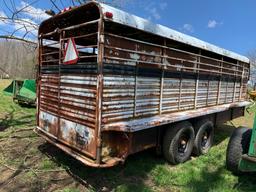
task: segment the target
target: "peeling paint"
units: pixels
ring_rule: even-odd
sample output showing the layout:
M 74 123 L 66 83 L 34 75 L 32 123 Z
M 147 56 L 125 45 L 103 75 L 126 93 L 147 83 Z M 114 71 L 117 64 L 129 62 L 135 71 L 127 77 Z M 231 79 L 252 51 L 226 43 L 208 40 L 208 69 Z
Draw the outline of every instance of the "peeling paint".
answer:
M 66 120 L 61 118 L 60 121 L 61 126 L 60 127 L 61 134 L 63 139 L 67 141 L 70 141 L 70 137 L 72 136 L 72 133 L 75 133 L 75 138 L 80 144 L 87 145 L 93 140 L 94 136 L 94 131 L 91 129 L 83 125 L 73 122 Z
M 50 126 L 54 126 L 57 121 L 57 117 L 46 112 L 40 111 L 39 118 L 39 119 L 41 123 L 41 125 L 40 125 L 45 131 L 49 132 Z
M 130 58 L 135 60 L 139 60 L 140 59 L 140 55 L 135 53 L 134 54 L 130 53 Z

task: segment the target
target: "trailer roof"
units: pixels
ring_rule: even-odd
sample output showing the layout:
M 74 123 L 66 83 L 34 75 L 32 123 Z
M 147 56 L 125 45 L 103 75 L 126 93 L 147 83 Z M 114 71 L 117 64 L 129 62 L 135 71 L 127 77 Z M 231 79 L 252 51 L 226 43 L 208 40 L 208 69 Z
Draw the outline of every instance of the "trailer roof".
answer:
M 80 10 L 84 8 L 86 9 L 87 5 L 95 4 L 99 7 L 100 11 L 103 15 L 104 20 L 112 21 L 113 22 L 128 26 L 141 30 L 160 36 L 173 40 L 186 44 L 202 49 L 216 53 L 225 56 L 244 62 L 248 63 L 250 62 L 248 58 L 239 54 L 227 50 L 206 42 L 191 36 L 182 33 L 174 30 L 165 26 L 153 23 L 148 20 L 142 18 L 113 7 L 103 3 L 95 2 L 97 1 L 93 1 L 86 4 L 68 11 L 52 17 L 42 23 L 39 29 L 45 24 L 49 21 L 51 21 L 55 18 L 63 16 L 71 12 L 74 14 L 75 11 L 79 9 Z M 106 12 L 110 12 L 114 15 L 110 20 L 105 14 Z
M 222 55 L 241 61 L 248 63 L 249 63 L 249 59 L 246 57 L 238 54 L 219 47 L 196 38 L 179 32 L 167 27 L 163 26 L 164 25 L 155 24 L 147 20 L 137 16 L 128 13 L 116 8 L 110 6 L 103 3 L 99 3 L 102 8 L 103 12 L 104 13 L 109 12 L 113 13 L 113 18 L 109 19 L 104 15 L 105 20 L 111 20 L 114 22 L 129 26 L 135 28 L 155 34 L 164 37 L 183 43 L 206 50 Z

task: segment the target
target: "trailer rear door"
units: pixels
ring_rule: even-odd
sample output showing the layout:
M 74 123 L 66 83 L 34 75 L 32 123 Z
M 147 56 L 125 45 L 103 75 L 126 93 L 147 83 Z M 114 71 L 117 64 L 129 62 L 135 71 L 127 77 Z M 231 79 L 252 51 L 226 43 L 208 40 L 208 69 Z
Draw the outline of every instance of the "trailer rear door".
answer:
M 57 31 L 53 33 L 42 35 L 40 41 L 40 69 L 38 75 L 38 129 L 48 137 L 55 138 L 56 142 L 60 142 L 81 152 L 92 158 L 96 159 L 96 106 L 97 84 L 97 56 L 98 20 L 79 26 L 69 27 L 64 30 Z M 77 62 L 65 62 L 64 60 L 69 40 L 73 41 L 78 53 L 78 58 Z

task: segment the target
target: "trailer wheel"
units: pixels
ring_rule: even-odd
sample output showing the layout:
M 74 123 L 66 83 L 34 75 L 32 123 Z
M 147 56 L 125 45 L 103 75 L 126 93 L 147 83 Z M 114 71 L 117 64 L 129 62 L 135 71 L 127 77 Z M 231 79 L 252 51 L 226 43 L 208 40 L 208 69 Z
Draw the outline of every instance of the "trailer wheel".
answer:
M 226 155 L 226 165 L 227 169 L 237 175 L 241 174 L 242 173 L 239 169 L 239 163 L 241 159 L 243 154 L 247 154 L 249 150 L 250 138 L 251 138 L 252 130 L 248 128 L 242 127 L 238 127 L 240 128 L 235 129 L 229 141 L 229 142 Z
M 172 164 L 177 164 L 182 163 L 188 160 L 189 159 L 192 152 L 194 140 L 195 136 L 193 127 L 192 126 L 189 122 L 182 122 L 168 128 L 163 138 L 163 154 L 166 160 Z
M 195 131 L 196 135 L 194 144 L 193 153 L 193 154 L 198 156 L 201 155 L 206 154 L 212 146 L 213 144 L 214 132 L 214 128 L 213 124 L 210 120 L 204 119 L 205 120 L 198 121 L 195 125 Z

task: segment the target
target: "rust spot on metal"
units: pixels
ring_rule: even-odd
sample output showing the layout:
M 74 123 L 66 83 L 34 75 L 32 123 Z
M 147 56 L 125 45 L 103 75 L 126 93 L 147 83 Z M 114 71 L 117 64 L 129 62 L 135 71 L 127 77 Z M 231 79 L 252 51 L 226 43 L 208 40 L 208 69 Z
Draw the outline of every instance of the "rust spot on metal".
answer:
M 124 23 L 117 22 L 118 15 L 114 14 L 111 20 L 104 16 L 105 10 L 109 7 L 96 2 L 92 2 L 53 17 L 41 24 L 39 31 L 39 63 L 37 75 L 37 94 L 38 98 L 37 127 L 36 131 L 45 138 L 69 154 L 90 166 L 97 167 L 108 167 L 124 161 L 128 155 L 157 145 L 157 133 L 154 127 L 211 114 L 215 114 L 235 108 L 241 108 L 248 104 L 246 94 L 246 85 L 249 75 L 250 65 L 241 57 L 229 57 L 225 54 L 221 55 L 219 48 L 213 51 L 176 40 L 173 33 L 167 36 L 158 35 L 157 31 L 149 33 L 148 29 L 138 31 L 138 26 L 132 27 Z M 75 65 L 63 65 L 64 51 L 69 38 L 74 38 L 79 55 L 79 60 Z M 233 117 L 241 115 L 241 110 L 234 110 Z

